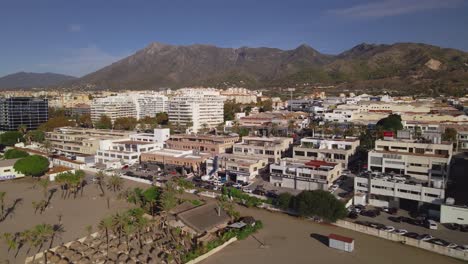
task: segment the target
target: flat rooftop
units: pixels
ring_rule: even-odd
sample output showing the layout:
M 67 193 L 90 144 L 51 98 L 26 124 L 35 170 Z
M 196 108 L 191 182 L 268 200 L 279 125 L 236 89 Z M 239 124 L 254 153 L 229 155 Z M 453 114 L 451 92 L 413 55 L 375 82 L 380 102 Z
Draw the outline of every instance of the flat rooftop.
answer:
M 190 150 L 188 151 L 164 148 L 165 149 L 161 149 L 150 151 L 151 152 L 141 153 L 145 155 L 151 154 L 178 158 L 189 158 L 196 159 L 205 157 L 210 156 L 210 154 L 202 152 L 198 153 L 200 154 L 195 154 L 194 152 Z
M 226 224 L 230 221 L 230 218 L 224 210 L 219 207 L 220 213 L 218 216 L 218 205 L 215 203 L 209 203 L 177 214 L 177 218 L 178 218 L 185 224 L 194 230 L 198 233 L 201 233 L 209 231 L 219 226 Z
M 117 144 L 121 144 L 136 145 L 142 145 L 155 144 L 152 142 L 148 142 L 133 140 L 125 140 L 123 141 L 117 141 L 113 143 Z

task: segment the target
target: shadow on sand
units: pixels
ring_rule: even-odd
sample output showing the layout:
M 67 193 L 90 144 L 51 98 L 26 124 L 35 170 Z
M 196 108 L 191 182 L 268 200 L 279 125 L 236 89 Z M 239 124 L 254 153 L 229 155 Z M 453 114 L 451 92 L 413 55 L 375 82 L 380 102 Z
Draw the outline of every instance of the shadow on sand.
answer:
M 313 232 L 310 236 L 310 237 L 315 239 L 328 247 L 329 243 L 329 238 L 326 236 L 320 234 L 314 233 Z

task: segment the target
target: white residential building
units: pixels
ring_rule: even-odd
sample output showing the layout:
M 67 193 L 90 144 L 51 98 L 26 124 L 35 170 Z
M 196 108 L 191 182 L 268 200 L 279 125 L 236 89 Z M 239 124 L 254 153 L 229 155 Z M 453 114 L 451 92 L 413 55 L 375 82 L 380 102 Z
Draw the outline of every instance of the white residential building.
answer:
M 132 134 L 129 138 L 118 140 L 102 140 L 99 145 L 99 149 L 96 153 L 95 162 L 104 164 L 108 167 L 119 167 L 123 165 L 131 165 L 139 162 L 139 160 L 141 153 L 149 152 L 155 150 L 162 149 L 166 140 L 169 138 L 170 130 L 166 128 L 164 129 L 155 129 L 153 134 L 145 133 L 147 134 Z
M 270 165 L 270 182 L 276 186 L 290 188 L 300 190 L 328 190 L 335 180 L 339 178 L 341 174 L 341 167 L 339 164 L 322 161 L 314 160 L 308 162 L 304 161 L 295 160 L 288 158 L 283 158 L 279 162 Z
M 326 112 L 324 115 L 324 120 L 330 122 L 345 123 L 352 122 L 353 110 L 347 110 L 335 109 L 331 112 Z
M 126 96 L 111 96 L 107 97 L 94 99 L 91 105 L 91 117 L 94 123 L 96 122 L 104 115 L 110 118 L 113 123 L 117 118 L 126 117 L 132 117 L 137 118 L 137 108 L 135 103 L 132 97 Z
M 130 94 L 130 96 L 134 102 L 136 106 L 136 111 L 137 119 L 141 119 L 147 116 L 150 117 L 155 117 L 157 113 L 166 112 L 168 111 L 168 97 L 156 94 Z
M 375 149 L 368 153 L 368 170 L 389 173 L 391 172 L 399 174 L 409 175 L 417 179 L 425 181 L 429 181 L 434 178 L 446 179 L 449 171 L 449 165 L 451 160 L 453 145 L 447 142 L 434 143 L 435 139 L 431 140 L 425 139 L 411 140 L 413 139 L 395 139 L 391 140 L 376 140 L 375 145 Z
M 293 138 L 277 137 L 255 137 L 247 136 L 242 138 L 242 142 L 234 144 L 233 149 L 233 154 L 244 155 L 250 155 L 263 158 L 267 158 L 269 163 L 278 162 L 289 148 L 293 142 Z
M 264 169 L 268 164 L 268 159 L 260 157 L 245 155 L 229 154 L 225 153 L 211 158 L 206 161 L 206 167 L 208 175 L 211 176 L 215 174 L 219 177 L 222 173 L 228 178 L 233 181 L 238 182 L 243 182 L 247 183 L 252 181 L 258 175 L 260 170 Z
M 355 153 L 360 143 L 359 139 L 353 138 L 340 139 L 314 138 L 303 138 L 300 145 L 293 148 L 293 159 L 310 160 L 320 160 L 329 162 L 342 164 L 342 168 L 347 168 Z
M 219 91 L 213 90 L 183 89 L 184 93 L 176 96 L 170 99 L 168 112 L 169 116 L 169 121 L 174 124 L 181 126 L 191 127 L 191 131 L 196 133 L 197 132 L 204 127 L 209 128 L 213 128 L 222 123 L 224 123 L 224 105 L 225 97 L 220 95 Z

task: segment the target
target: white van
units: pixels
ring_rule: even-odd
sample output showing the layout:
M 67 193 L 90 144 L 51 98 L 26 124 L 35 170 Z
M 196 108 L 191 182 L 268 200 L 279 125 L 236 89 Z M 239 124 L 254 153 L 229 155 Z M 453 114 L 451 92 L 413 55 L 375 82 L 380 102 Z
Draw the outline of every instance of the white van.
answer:
M 435 230 L 439 229 L 438 228 L 438 227 L 437 223 L 433 220 L 427 220 L 427 224 L 426 222 L 427 228 Z

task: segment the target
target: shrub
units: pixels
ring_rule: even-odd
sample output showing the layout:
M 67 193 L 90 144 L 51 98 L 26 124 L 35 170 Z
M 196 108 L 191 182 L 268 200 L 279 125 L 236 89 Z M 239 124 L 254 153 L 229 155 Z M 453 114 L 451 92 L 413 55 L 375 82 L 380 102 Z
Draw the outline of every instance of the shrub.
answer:
M 24 140 L 23 136 L 20 132 L 16 131 L 8 131 L 1 134 L 0 135 L 0 144 L 2 144 L 8 146 L 12 146 L 17 143 L 19 142 L 23 142 Z
M 6 151 L 4 155 L 5 159 L 12 159 L 21 158 L 29 156 L 30 155 L 26 152 L 21 150 L 14 149 L 10 149 Z
M 49 162 L 47 158 L 37 155 L 32 155 L 27 157 L 26 157 L 19 160 L 14 164 L 14 169 L 19 172 L 29 176 L 41 176 L 47 171 L 49 166 Z

